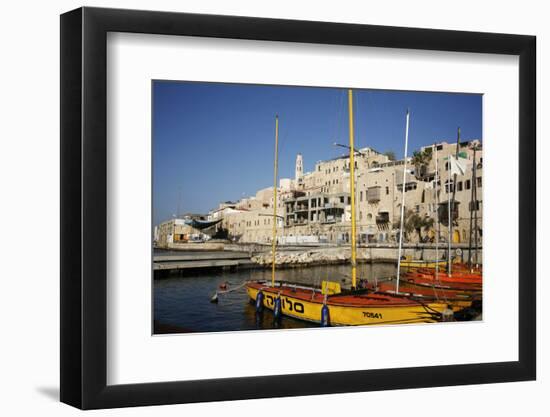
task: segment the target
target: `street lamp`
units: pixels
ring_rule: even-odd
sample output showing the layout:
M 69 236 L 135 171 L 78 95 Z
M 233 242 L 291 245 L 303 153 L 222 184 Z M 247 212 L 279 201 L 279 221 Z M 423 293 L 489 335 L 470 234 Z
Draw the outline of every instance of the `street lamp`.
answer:
M 351 150 L 350 146 L 344 144 L 336 143 L 336 142 L 332 144 L 336 147 L 341 147 L 345 148 L 349 150 Z M 364 155 L 366 154 L 356 149 L 354 149 L 355 154 Z

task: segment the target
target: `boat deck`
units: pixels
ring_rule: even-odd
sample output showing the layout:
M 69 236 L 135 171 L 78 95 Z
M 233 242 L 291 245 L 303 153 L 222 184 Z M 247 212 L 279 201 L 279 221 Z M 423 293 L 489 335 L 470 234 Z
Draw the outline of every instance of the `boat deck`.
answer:
M 421 304 L 417 301 L 402 297 L 373 293 L 365 291 L 364 293 L 348 294 L 336 294 L 327 296 L 327 305 L 339 306 L 370 307 L 385 307 L 408 306 L 417 306 Z M 252 288 L 266 292 L 295 298 L 300 300 L 318 303 L 323 303 L 325 297 L 320 291 L 289 284 L 278 284 L 274 287 L 267 283 L 252 282 L 247 285 Z

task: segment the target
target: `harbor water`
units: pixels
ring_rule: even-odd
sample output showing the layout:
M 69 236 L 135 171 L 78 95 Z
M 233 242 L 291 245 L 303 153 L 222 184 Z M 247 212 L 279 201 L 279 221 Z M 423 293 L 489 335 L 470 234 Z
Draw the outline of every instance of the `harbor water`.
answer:
M 220 285 L 226 283 L 228 289 L 235 288 L 248 280 L 271 280 L 271 269 L 242 269 L 234 272 L 224 271 L 206 272 L 198 270 L 154 280 L 154 334 L 169 333 L 204 332 L 318 327 L 318 325 L 286 317 L 278 321 L 273 320 L 273 315 L 269 310 L 257 315 L 254 306 L 250 303 L 244 287 L 228 293 L 220 295 L 218 303 L 211 303 L 209 299 L 220 289 Z M 324 265 L 318 266 L 283 269 L 276 271 L 276 279 L 293 283 L 320 286 L 323 280 L 339 281 L 343 287 L 350 287 L 350 265 Z M 396 275 L 396 266 L 389 263 L 365 264 L 358 265 L 358 277 L 373 282 L 375 278 L 380 281 Z

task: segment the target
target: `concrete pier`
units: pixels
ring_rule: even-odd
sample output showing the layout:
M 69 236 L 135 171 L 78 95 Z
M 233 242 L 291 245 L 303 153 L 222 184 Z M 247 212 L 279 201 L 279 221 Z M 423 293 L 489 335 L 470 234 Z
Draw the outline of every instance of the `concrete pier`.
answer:
M 223 251 L 218 251 L 214 252 L 199 252 L 191 254 L 185 253 L 174 255 L 158 255 L 153 257 L 153 271 L 187 270 L 190 269 L 215 268 L 224 268 L 247 267 L 253 266 L 250 256 L 245 253 L 239 253 Z

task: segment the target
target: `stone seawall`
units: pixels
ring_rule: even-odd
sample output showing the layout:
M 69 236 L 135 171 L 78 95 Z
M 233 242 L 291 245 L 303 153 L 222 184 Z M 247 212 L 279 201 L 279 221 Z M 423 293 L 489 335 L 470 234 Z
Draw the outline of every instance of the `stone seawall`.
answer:
M 317 248 L 308 250 L 294 251 L 278 250 L 276 254 L 275 261 L 276 265 L 281 266 L 301 266 L 344 263 L 350 261 L 351 257 L 351 248 Z M 357 262 L 396 262 L 398 255 L 398 248 L 386 247 L 361 247 L 357 249 Z M 434 260 L 436 256 L 436 252 L 435 248 L 403 248 L 402 255 L 414 260 Z M 270 252 L 265 252 L 252 256 L 251 261 L 259 265 L 267 267 L 271 265 L 272 260 L 272 256 Z M 468 260 L 468 249 L 458 248 L 453 248 L 453 257 L 457 257 L 465 262 Z M 446 258 L 446 251 L 440 248 L 439 253 L 440 260 Z M 482 263 L 481 251 L 478 252 L 478 263 Z
M 351 255 L 351 250 L 349 246 L 296 246 L 292 245 L 286 246 L 277 246 L 276 259 L 276 265 L 280 267 L 294 267 L 345 263 L 350 261 Z M 182 243 L 172 244 L 166 249 L 197 252 L 197 259 L 208 255 L 208 252 L 216 251 L 228 253 L 241 253 L 250 259 L 249 267 L 269 267 L 272 261 L 271 246 L 263 244 L 239 244 L 221 241 L 216 242 L 194 243 Z M 357 262 L 396 262 L 398 255 L 398 247 L 393 244 L 374 244 L 366 246 L 358 246 L 357 251 Z M 432 244 L 405 244 L 402 251 L 402 256 L 416 260 L 436 260 L 436 247 Z M 453 244 L 452 256 L 457 257 L 465 263 L 468 259 L 468 244 Z M 446 259 L 447 253 L 447 247 L 441 243 L 438 255 L 439 259 Z M 478 263 L 483 264 L 481 247 L 478 252 Z M 225 259 L 225 256 L 218 254 L 219 259 Z M 200 251 L 205 255 L 199 255 Z

